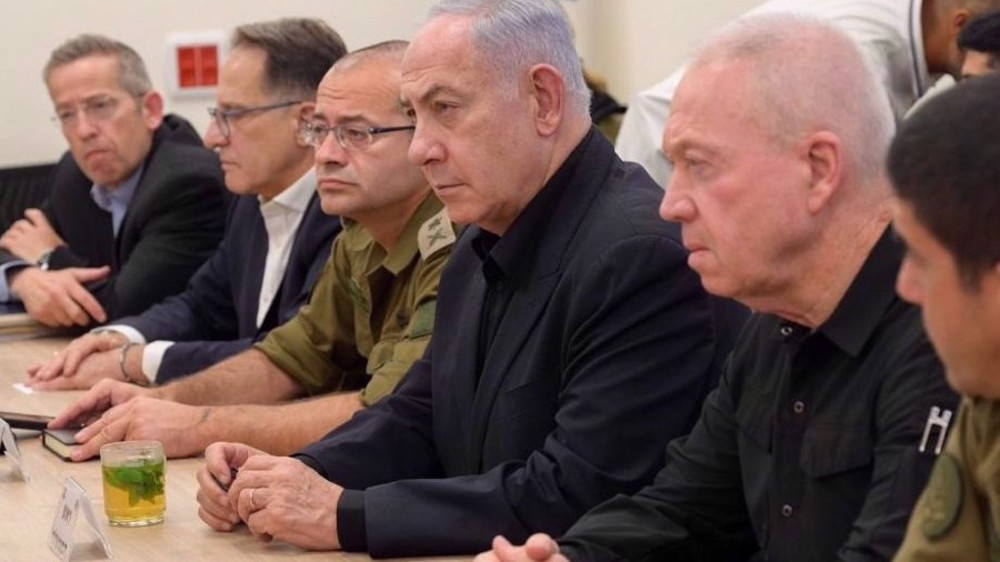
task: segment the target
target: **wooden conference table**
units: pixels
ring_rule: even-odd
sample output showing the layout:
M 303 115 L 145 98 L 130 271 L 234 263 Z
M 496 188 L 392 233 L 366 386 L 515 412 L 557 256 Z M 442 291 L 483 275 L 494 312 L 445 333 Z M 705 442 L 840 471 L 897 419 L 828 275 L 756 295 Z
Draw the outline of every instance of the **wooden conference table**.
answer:
M 367 555 L 332 552 L 308 552 L 284 543 L 264 543 L 257 540 L 243 527 L 232 533 L 215 532 L 201 522 L 197 515 L 195 472 L 203 461 L 199 459 L 172 459 L 167 462 L 167 509 L 164 523 L 144 528 L 110 527 L 103 512 L 101 476 L 99 462 L 67 463 L 43 448 L 37 436 L 21 434 L 18 443 L 30 481 L 26 483 L 14 475 L 12 460 L 0 456 L 0 562 L 55 560 L 46 543 L 65 478 L 70 475 L 80 483 L 93 503 L 97 518 L 117 560 L 151 562 L 161 560 L 248 560 L 317 560 L 368 561 Z M 23 380 L 26 367 L 45 358 L 66 344 L 68 338 L 52 337 L 25 338 L 25 334 L 11 333 L 9 329 L 0 328 L 0 411 L 55 415 L 81 392 L 57 392 L 25 394 L 15 389 L 13 383 Z M 86 524 L 82 516 L 77 521 L 77 541 L 71 560 L 101 560 L 104 552 L 86 530 Z M 472 557 L 437 558 L 437 560 L 467 560 Z

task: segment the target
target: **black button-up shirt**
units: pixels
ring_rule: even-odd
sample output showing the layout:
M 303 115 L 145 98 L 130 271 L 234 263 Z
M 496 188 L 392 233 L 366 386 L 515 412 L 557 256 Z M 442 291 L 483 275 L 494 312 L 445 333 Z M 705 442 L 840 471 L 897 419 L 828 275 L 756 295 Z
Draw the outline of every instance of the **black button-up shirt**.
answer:
M 709 398 L 693 433 L 671 444 L 667 464 L 651 485 L 632 498 L 618 497 L 588 513 L 563 538 L 566 554 L 574 560 L 694 558 L 726 560 L 753 556 L 772 561 L 889 560 L 901 541 L 912 506 L 921 491 L 932 466 L 937 435 L 924 436 L 932 406 L 954 410 L 958 400 L 946 384 L 941 367 L 923 330 L 919 310 L 901 301 L 893 291 L 902 251 L 887 232 L 882 237 L 829 320 L 814 331 L 770 315 L 754 315 L 733 351 L 719 387 Z M 921 451 L 921 440 L 933 441 Z

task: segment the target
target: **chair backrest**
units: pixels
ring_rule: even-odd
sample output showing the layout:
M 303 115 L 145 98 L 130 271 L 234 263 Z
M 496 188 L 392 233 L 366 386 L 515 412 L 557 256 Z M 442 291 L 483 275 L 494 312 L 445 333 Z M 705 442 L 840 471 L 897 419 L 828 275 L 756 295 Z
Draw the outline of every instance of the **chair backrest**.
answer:
M 48 195 L 50 187 L 50 176 L 56 163 L 0 169 L 0 233 L 6 231 L 14 221 L 22 217 L 25 209 L 38 206 L 45 200 Z

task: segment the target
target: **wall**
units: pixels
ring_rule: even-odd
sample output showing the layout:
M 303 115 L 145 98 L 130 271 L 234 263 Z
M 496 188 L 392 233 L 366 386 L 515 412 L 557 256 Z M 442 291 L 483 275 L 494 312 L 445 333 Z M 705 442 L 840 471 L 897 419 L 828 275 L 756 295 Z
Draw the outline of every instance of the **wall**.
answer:
M 566 4 L 576 27 L 579 51 L 587 67 L 607 79 L 611 93 L 622 103 L 626 103 L 637 92 L 659 82 L 679 66 L 693 46 L 709 31 L 751 8 L 760 4 L 763 0 L 577 0 Z
M 412 37 L 433 0 L 217 0 L 210 2 L 198 0 L 5 0 L 0 3 L 0 21 L 6 22 L 0 38 L 0 75 L 7 84 L 0 99 L 0 167 L 54 161 L 65 148 L 65 142 L 57 126 L 50 121 L 52 106 L 41 78 L 41 71 L 52 49 L 67 39 L 83 32 L 99 32 L 121 40 L 136 49 L 145 59 L 155 86 L 162 91 L 165 87 L 164 70 L 168 52 L 165 41 L 169 34 L 218 30 L 227 31 L 243 23 L 289 16 L 320 17 L 329 22 L 343 37 L 350 49 L 387 39 Z M 166 96 L 167 108 L 188 117 L 200 132 L 208 125 L 207 107 L 214 104 L 213 97 L 180 100 Z
M 66 146 L 58 128 L 49 120 L 53 110 L 39 73 L 52 49 L 66 39 L 83 32 L 97 32 L 113 36 L 136 48 L 145 59 L 156 87 L 165 90 L 166 39 L 169 34 L 218 30 L 226 31 L 242 23 L 286 16 L 322 17 L 342 34 L 350 49 L 390 38 L 411 38 L 433 0 L 171 0 L 10 0 L 0 3 L 0 21 L 7 22 L 0 38 L 0 74 L 7 85 L 0 100 L 0 123 L 4 124 L 0 140 L 0 167 L 54 161 Z M 756 4 L 760 0 L 570 0 L 565 3 L 576 28 L 580 53 L 588 67 L 607 78 L 612 92 L 623 103 L 637 91 L 658 81 L 681 61 L 692 44 L 707 31 Z M 167 96 L 167 108 L 188 117 L 201 132 L 208 124 L 205 108 L 214 104 L 212 98 L 177 99 Z

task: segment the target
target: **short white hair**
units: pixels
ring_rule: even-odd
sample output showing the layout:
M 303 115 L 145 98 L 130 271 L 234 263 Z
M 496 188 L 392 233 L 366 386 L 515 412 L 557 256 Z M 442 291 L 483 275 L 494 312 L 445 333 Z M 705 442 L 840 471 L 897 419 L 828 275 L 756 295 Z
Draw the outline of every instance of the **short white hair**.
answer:
M 882 174 L 887 150 L 895 131 L 895 121 L 888 95 L 869 62 L 849 36 L 833 23 L 797 13 L 755 15 L 738 20 L 713 34 L 695 53 L 687 71 L 720 63 L 745 62 L 751 66 L 749 83 L 745 85 L 752 119 L 778 143 L 787 143 L 820 130 L 831 131 L 842 140 L 845 157 L 861 181 L 867 183 Z

